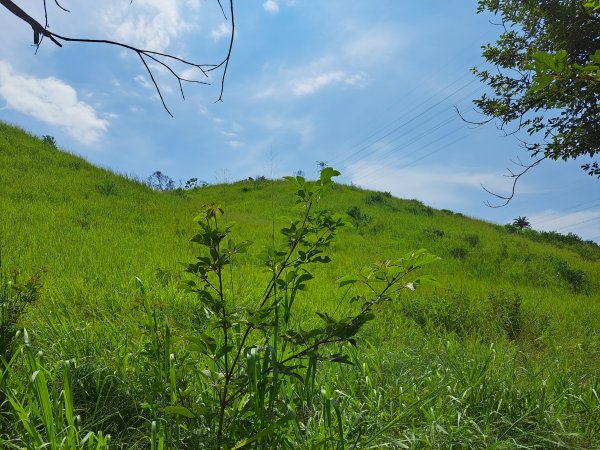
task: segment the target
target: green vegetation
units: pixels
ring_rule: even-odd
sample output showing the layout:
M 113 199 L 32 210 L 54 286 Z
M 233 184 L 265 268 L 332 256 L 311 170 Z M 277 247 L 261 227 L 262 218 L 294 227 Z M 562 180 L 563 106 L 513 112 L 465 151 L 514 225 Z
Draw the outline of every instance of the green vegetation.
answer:
M 486 11 L 495 14 L 504 28 L 497 42 L 483 46 L 483 57 L 494 69 L 474 69 L 473 71 L 481 81 L 491 88 L 492 94 L 485 94 L 474 102 L 479 110 L 491 120 L 495 120 L 509 134 L 521 129 L 532 137 L 525 147 L 538 159 L 565 160 L 582 156 L 594 157 L 600 151 L 598 100 L 600 96 L 600 52 L 597 41 L 600 31 L 600 2 L 584 0 L 544 1 L 478 0 L 478 12 Z M 586 164 L 584 168 L 590 175 L 596 175 L 597 165 Z
M 465 448 L 598 448 L 600 444 L 600 283 L 600 250 L 596 244 L 575 239 L 541 238 L 537 232 L 497 226 L 380 193 L 329 183 L 333 171 L 313 185 L 298 177 L 285 181 L 251 179 L 235 183 L 161 192 L 92 165 L 9 126 L 0 123 L 0 274 L 1 331 L 0 440 L 2 448 L 240 448 Z M 407 274 L 408 268 L 427 261 L 421 247 L 442 258 L 425 269 L 442 284 L 410 290 L 423 283 Z M 391 293 L 388 285 L 406 289 Z

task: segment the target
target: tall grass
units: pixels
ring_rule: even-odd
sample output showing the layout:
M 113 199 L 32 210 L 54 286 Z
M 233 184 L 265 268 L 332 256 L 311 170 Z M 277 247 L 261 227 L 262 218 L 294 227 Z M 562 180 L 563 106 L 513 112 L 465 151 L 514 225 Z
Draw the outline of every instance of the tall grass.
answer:
M 366 323 L 356 338 L 357 349 L 344 347 L 352 366 L 326 362 L 302 361 L 301 381 L 277 384 L 288 404 L 269 404 L 274 373 L 267 384 L 250 383 L 251 389 L 224 422 L 236 437 L 227 446 L 266 447 L 276 441 L 279 448 L 451 448 L 600 448 L 600 401 L 598 397 L 600 330 L 600 268 L 593 258 L 597 248 L 588 243 L 560 241 L 559 245 L 421 204 L 347 186 L 334 185 L 320 206 L 353 221 L 366 216 L 355 227 L 340 228 L 329 249 L 333 263 L 316 265 L 309 270 L 315 279 L 294 300 L 293 330 L 313 330 L 324 323 L 315 312 L 328 311 L 338 319 L 357 312 L 349 292 L 342 302 L 334 280 L 359 271 L 367 262 L 398 258 L 407 249 L 424 247 L 443 258 L 429 270 L 444 286 L 393 297 L 393 302 L 374 306 L 378 320 Z M 224 205 L 224 222 L 236 222 L 235 235 L 255 242 L 231 264 L 235 274 L 232 293 L 238 306 L 248 306 L 250 299 L 259 297 L 265 276 L 258 249 L 272 245 L 273 235 L 261 230 L 285 227 L 295 201 L 281 181 L 251 180 L 175 193 L 160 193 L 53 148 L 15 128 L 0 124 L 0 241 L 3 281 L 0 285 L 3 308 L 17 297 L 16 284 L 23 285 L 38 273 L 35 300 L 22 302 L 4 337 L 0 409 L 0 438 L 4 447 L 99 448 L 214 448 L 216 430 L 211 402 L 218 398 L 218 381 L 203 372 L 209 368 L 190 346 L 201 333 L 216 339 L 216 331 L 207 332 L 207 314 L 198 301 L 178 288 L 184 267 L 180 262 L 196 260 L 197 248 L 188 240 L 197 233 L 192 218 L 203 205 L 216 201 Z M 270 364 L 269 351 L 244 349 L 244 370 Z M 281 411 L 272 421 L 253 422 L 248 411 Z M 14 266 L 20 270 L 19 282 L 8 285 Z M 242 431 L 253 429 L 255 433 L 242 439 Z

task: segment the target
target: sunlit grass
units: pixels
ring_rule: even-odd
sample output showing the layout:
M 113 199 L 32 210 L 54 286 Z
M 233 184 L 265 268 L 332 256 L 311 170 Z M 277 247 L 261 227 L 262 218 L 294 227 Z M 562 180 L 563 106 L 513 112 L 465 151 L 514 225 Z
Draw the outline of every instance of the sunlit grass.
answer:
M 443 259 L 428 269 L 444 286 L 405 293 L 392 304 L 379 305 L 378 318 L 367 326 L 353 351 L 354 367 L 325 366 L 318 382 L 342 407 L 347 448 L 387 443 L 392 448 L 412 447 L 513 448 L 592 448 L 600 446 L 600 320 L 600 267 L 595 247 L 587 260 L 567 245 L 555 246 L 510 233 L 502 227 L 382 194 L 337 184 L 322 204 L 336 212 L 361 211 L 352 228 L 341 230 L 331 249 L 332 263 L 315 269 L 316 278 L 299 300 L 298 309 L 304 327 L 317 323 L 316 310 L 340 315 L 354 308 L 333 281 L 377 260 L 396 258 L 410 250 L 425 248 Z M 255 242 L 235 265 L 239 301 L 251 304 L 266 277 L 256 257 L 262 247 L 270 243 L 295 209 L 287 181 L 249 180 L 188 191 L 156 193 L 143 184 L 96 167 L 9 126 L 0 123 L 0 247 L 2 272 L 18 266 L 24 280 L 42 266 L 45 270 L 40 298 L 27 307 L 18 325 L 28 329 L 32 349 L 44 351 L 44 361 L 29 358 L 30 364 L 43 364 L 52 383 L 46 399 L 63 412 L 57 416 L 68 442 L 77 442 L 72 430 L 91 431 L 98 443 L 110 433 L 112 446 L 150 448 L 152 421 L 168 419 L 149 415 L 149 379 L 156 369 L 147 349 L 153 339 L 147 325 L 149 310 L 166 314 L 174 337 L 172 350 L 176 358 L 184 358 L 181 338 L 195 329 L 201 314 L 194 299 L 177 289 L 184 263 L 194 259 L 190 238 L 195 232 L 193 218 L 201 206 L 214 201 L 224 206 L 226 220 L 236 222 L 234 235 Z M 323 427 L 324 403 L 316 397 L 300 421 L 307 444 L 332 431 Z M 60 397 L 66 360 L 75 361 L 70 367 L 74 406 L 83 423 L 72 423 L 66 398 Z M 1 425 L 0 440 L 26 446 L 25 430 Z M 21 384 L 28 365 L 16 361 L 10 378 Z M 41 400 L 33 394 L 19 400 L 31 406 Z M 519 304 L 508 310 L 516 292 Z M 136 277 L 143 282 L 143 295 Z M 7 402 L 0 411 L 7 414 Z

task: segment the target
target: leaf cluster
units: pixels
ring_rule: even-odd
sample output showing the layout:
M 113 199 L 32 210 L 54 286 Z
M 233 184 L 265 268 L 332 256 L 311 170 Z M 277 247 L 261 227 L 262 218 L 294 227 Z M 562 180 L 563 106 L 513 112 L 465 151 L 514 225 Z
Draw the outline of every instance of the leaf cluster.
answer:
M 417 277 L 413 272 L 438 259 L 421 249 L 395 261 L 388 261 L 366 269 L 358 277 L 345 277 L 339 280 L 339 287 L 355 285 L 357 294 L 351 299 L 360 304 L 353 314 L 340 317 L 332 311 L 317 311 L 320 322 L 310 329 L 304 329 L 298 317 L 297 302 L 301 299 L 311 300 L 309 295 L 299 295 L 315 277 L 312 272 L 315 266 L 330 263 L 331 259 L 326 252 L 338 230 L 348 224 L 344 216 L 321 209 L 319 203 L 322 197 L 333 185 L 332 179 L 340 173 L 326 166 L 316 182 L 309 182 L 300 175 L 286 178 L 291 184 L 300 213 L 280 229 L 280 243 L 274 242 L 258 254 L 264 273 L 264 289 L 250 289 L 249 298 L 237 299 L 239 281 L 235 276 L 235 260 L 253 244 L 249 241 L 236 241 L 232 237 L 233 224 L 222 223 L 224 209 L 218 204 L 206 205 L 195 219 L 200 230 L 191 240 L 201 248 L 194 262 L 186 265 L 186 271 L 191 277 L 181 283 L 183 290 L 194 294 L 204 319 L 201 328 L 186 338 L 186 359 L 189 372 L 198 374 L 200 382 L 188 387 L 186 395 L 178 398 L 178 403 L 165 406 L 171 413 L 188 418 L 201 418 L 213 433 L 215 447 L 240 448 L 254 442 L 272 446 L 284 438 L 291 422 L 298 426 L 298 408 L 314 396 L 317 368 L 323 362 L 351 364 L 351 359 L 344 350 L 346 345 L 357 346 L 356 336 L 364 325 L 375 317 L 374 306 L 397 295 L 398 291 L 435 281 L 427 277 Z M 343 441 L 344 434 L 340 426 L 331 428 L 331 439 Z M 341 411 L 333 398 L 326 404 L 334 409 L 341 422 Z
M 533 156 L 565 160 L 584 155 L 593 156 L 600 151 L 600 111 L 597 106 L 600 99 L 600 85 L 598 75 L 598 61 L 600 57 L 600 13 L 592 1 L 589 6 L 580 0 L 517 1 L 513 0 L 479 0 L 478 12 L 488 11 L 500 17 L 503 31 L 495 43 L 483 46 L 483 58 L 493 66 L 494 70 L 474 68 L 473 72 L 480 80 L 491 88 L 491 92 L 474 101 L 479 110 L 491 120 L 497 120 L 499 127 L 509 135 L 524 130 L 530 137 L 523 143 Z

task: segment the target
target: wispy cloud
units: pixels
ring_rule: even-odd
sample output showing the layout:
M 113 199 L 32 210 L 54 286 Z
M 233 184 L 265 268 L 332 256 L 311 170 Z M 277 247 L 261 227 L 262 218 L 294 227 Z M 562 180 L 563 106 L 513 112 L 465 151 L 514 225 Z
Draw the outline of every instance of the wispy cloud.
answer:
M 263 83 L 263 89 L 257 89 L 256 98 L 277 98 L 287 99 L 291 97 L 302 98 L 336 87 L 345 87 L 362 88 L 368 85 L 376 74 L 375 69 L 379 72 L 386 72 L 391 64 L 397 69 L 400 52 L 409 44 L 408 38 L 398 31 L 383 27 L 368 31 L 354 27 L 336 27 L 337 33 L 343 35 L 344 39 L 339 39 L 336 35 L 332 35 L 329 41 L 324 39 L 323 44 L 318 47 L 318 54 L 310 61 L 299 62 L 293 66 L 282 66 L 278 69 L 271 70 Z
M 230 36 L 231 32 L 231 26 L 227 24 L 223 23 L 222 22 L 219 26 L 211 31 L 211 37 L 215 42 L 219 41 L 224 38 Z
M 362 161 L 351 165 L 345 170 L 345 174 L 352 183 L 371 189 L 390 191 L 395 195 L 402 198 L 415 198 L 433 206 L 443 208 L 454 208 L 459 209 L 474 203 L 474 197 L 478 198 L 477 202 L 482 202 L 486 195 L 481 186 L 485 185 L 492 191 L 502 192 L 506 188 L 504 179 L 496 173 L 479 171 L 460 167 L 423 166 L 400 168 L 380 163 L 374 163 L 367 161 Z M 519 187 L 521 195 L 536 190 L 532 187 L 523 182 Z
M 172 41 L 185 32 L 195 28 L 194 22 L 186 20 L 185 6 L 176 0 L 136 0 L 135 4 L 136 8 L 131 8 L 128 2 L 120 2 L 105 9 L 102 14 L 104 28 L 109 29 L 114 37 L 118 40 L 147 49 L 158 51 L 164 51 L 168 48 Z M 184 5 L 193 11 L 199 7 L 195 2 L 188 2 Z
M 277 81 L 269 83 L 268 87 L 258 91 L 255 98 L 282 98 L 287 99 L 291 97 L 295 97 L 299 98 L 313 95 L 325 89 L 340 86 L 360 88 L 366 86 L 368 79 L 367 75 L 361 71 L 350 71 L 336 67 L 336 63 L 330 59 L 326 58 L 321 58 L 304 67 L 291 69 L 283 69 L 279 71 L 276 77 Z
M 293 81 L 291 89 L 294 95 L 299 96 L 305 96 L 314 94 L 328 86 L 334 84 L 353 86 L 361 86 L 365 84 L 366 80 L 366 75 L 362 73 L 349 74 L 342 70 L 336 70 L 322 73 L 314 74 L 304 79 L 300 79 Z
M 10 64 L 4 61 L 0 61 L 0 95 L 6 102 L 7 107 L 51 125 L 61 127 L 72 137 L 83 144 L 92 144 L 98 141 L 109 126 L 109 121 L 98 117 L 93 107 L 79 99 L 76 91 L 69 85 L 54 77 L 38 78 L 17 73 Z
M 313 121 L 310 117 L 284 117 L 272 115 L 269 114 L 256 119 L 255 123 L 267 131 L 267 134 L 271 136 L 282 134 L 289 135 L 294 135 L 299 137 L 301 145 L 310 145 L 314 140 L 315 130 L 315 125 Z
M 270 13 L 277 13 L 279 10 L 279 6 L 276 0 L 266 0 L 262 5 L 264 10 Z
M 549 209 L 527 216 L 534 229 L 548 231 L 556 231 L 565 234 L 573 232 L 585 238 L 594 238 L 599 239 L 600 210 L 596 210 L 592 209 L 565 213 L 553 209 Z

